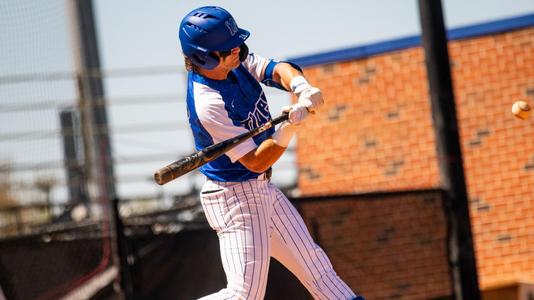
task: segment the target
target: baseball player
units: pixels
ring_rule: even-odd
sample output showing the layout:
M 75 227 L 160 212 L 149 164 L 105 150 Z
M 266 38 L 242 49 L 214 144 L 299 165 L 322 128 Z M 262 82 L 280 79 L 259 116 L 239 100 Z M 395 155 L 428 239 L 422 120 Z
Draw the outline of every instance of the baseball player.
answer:
M 189 120 L 197 149 L 201 149 L 248 131 L 271 120 L 268 103 L 260 83 L 293 92 L 299 97 L 298 103 L 283 109 L 289 112 L 289 120 L 281 124 L 276 131 L 272 128 L 237 146 L 219 158 L 201 167 L 200 171 L 206 176 L 206 181 L 200 193 L 201 203 L 209 224 L 218 234 L 222 263 L 227 279 L 227 287 L 201 299 L 263 299 L 265 295 L 270 258 L 276 258 L 299 279 L 315 299 L 364 299 L 355 294 L 337 275 L 324 251 L 313 241 L 300 215 L 280 190 L 270 183 L 271 167 L 282 155 L 301 124 L 309 118 L 311 112 L 317 112 L 323 103 L 321 92 L 307 82 L 299 67 L 290 63 L 271 60 L 249 52 L 245 42 L 251 33 L 239 27 L 230 14 L 223 8 L 211 6 L 196 9 L 187 14 L 180 24 L 179 37 L 188 73 L 187 108 Z

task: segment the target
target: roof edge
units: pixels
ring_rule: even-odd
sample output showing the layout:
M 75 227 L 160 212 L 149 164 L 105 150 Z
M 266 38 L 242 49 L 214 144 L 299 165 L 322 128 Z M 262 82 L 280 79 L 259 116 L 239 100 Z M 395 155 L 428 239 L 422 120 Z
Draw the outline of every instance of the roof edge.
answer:
M 303 67 L 344 61 L 368 57 L 374 55 L 420 46 L 421 44 L 421 35 L 415 35 L 407 37 L 395 39 L 332 51 L 323 52 L 315 54 L 288 58 L 287 60 L 298 65 Z M 453 29 L 447 31 L 448 40 L 451 41 L 476 37 L 511 31 L 534 26 L 534 13 L 525 15 L 461 27 Z

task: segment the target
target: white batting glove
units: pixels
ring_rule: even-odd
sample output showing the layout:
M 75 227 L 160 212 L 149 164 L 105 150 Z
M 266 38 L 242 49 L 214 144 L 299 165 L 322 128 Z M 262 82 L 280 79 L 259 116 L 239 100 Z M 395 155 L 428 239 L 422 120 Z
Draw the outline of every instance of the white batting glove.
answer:
M 286 112 L 289 111 L 288 121 L 293 125 L 298 125 L 302 123 L 308 117 L 309 113 L 308 109 L 304 105 L 300 103 L 297 103 L 290 106 L 287 106 L 282 109 Z
M 311 87 L 306 89 L 300 93 L 298 103 L 300 103 L 304 105 L 310 112 L 314 112 L 318 110 L 324 103 L 324 99 L 322 94 L 320 90 L 319 89 L 314 87 Z
M 323 96 L 321 92 L 318 88 L 311 86 L 303 76 L 296 76 L 291 80 L 290 85 L 292 92 L 296 94 L 299 98 L 298 102 L 304 105 L 310 112 L 314 112 L 320 108 L 324 104 L 324 100 Z

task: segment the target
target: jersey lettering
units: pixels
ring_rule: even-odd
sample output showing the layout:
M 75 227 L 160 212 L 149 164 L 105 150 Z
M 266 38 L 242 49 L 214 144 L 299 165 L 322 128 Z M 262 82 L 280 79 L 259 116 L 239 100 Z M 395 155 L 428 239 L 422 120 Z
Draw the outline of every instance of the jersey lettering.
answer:
M 268 121 L 269 121 L 269 115 L 270 117 L 268 103 L 264 94 L 262 90 L 258 99 L 255 104 L 255 106 L 253 110 L 249 112 L 247 118 L 240 123 L 249 130 L 256 128 L 262 125 Z

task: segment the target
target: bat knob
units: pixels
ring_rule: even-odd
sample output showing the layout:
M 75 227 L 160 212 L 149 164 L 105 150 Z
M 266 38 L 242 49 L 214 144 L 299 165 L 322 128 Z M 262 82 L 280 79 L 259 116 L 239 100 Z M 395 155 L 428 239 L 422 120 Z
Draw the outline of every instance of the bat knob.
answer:
M 174 179 L 175 178 L 173 172 L 167 167 L 165 167 L 155 172 L 154 177 L 155 182 L 159 185 L 163 185 L 168 182 Z

